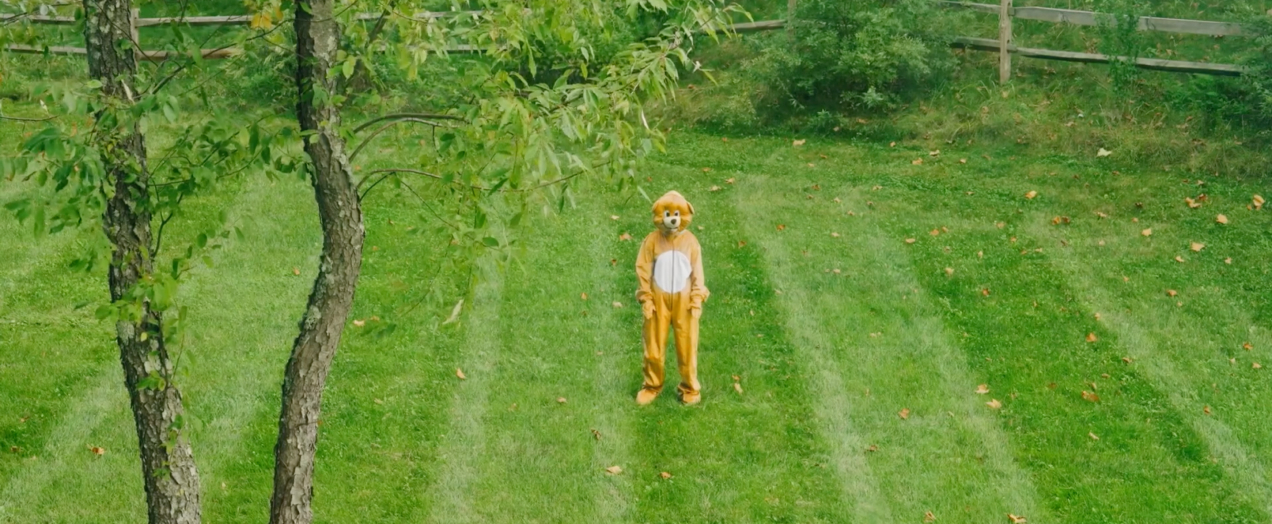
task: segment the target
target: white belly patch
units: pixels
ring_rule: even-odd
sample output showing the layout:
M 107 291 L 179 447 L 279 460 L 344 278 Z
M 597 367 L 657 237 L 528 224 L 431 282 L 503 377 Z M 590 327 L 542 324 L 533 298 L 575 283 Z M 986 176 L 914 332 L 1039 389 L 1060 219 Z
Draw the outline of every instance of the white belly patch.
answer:
M 692 271 L 692 267 L 689 258 L 680 251 L 670 250 L 658 256 L 655 261 L 653 271 L 654 283 L 663 291 L 671 293 L 677 293 L 685 289 Z

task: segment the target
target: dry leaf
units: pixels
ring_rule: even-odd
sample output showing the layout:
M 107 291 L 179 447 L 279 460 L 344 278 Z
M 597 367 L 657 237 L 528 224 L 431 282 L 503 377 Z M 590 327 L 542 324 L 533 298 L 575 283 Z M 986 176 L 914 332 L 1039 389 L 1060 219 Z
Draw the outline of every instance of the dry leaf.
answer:
M 620 217 L 617 215 L 612 215 L 610 216 L 611 220 L 619 220 Z
M 611 259 L 610 264 L 611 262 L 611 266 L 616 266 L 618 261 L 616 260 L 618 259 Z
M 898 414 L 900 418 L 907 421 L 910 414 L 910 410 L 907 408 L 903 408 Z
M 743 389 L 740 384 L 740 383 L 735 382 L 734 384 L 733 382 L 733 387 L 738 394 L 740 395 L 743 393 Z
M 947 267 L 943 270 L 947 276 L 951 276 L 953 275 L 955 271 L 953 268 Z
M 744 241 L 738 241 L 738 247 L 741 248 L 746 246 L 746 242 Z
M 841 203 L 841 199 L 837 197 L 835 197 L 834 199 L 833 197 L 833 202 L 836 203 Z
M 725 180 L 727 184 L 734 184 L 736 180 L 735 178 L 729 178 Z
M 1200 252 L 1205 246 L 1205 244 L 1196 242 L 1192 242 L 1190 245 L 1190 249 L 1195 252 Z
M 1141 231 L 1141 235 L 1147 237 L 1152 235 L 1152 230 L 1151 228 L 1147 228 Z
M 1167 292 L 1168 296 L 1173 297 L 1177 296 L 1178 292 L 1177 291 L 1172 289 L 1168 289 Z
M 1082 393 L 1082 398 L 1090 402 L 1099 402 L 1099 396 L 1095 393 L 1088 391 L 1083 390 Z
M 1224 224 L 1225 225 L 1229 223 L 1229 222 L 1228 218 L 1224 215 L 1219 213 L 1216 217 L 1216 222 L 1220 224 Z
M 967 163 L 967 159 L 965 158 L 963 158 L 959 160 L 960 164 L 965 164 Z
M 1201 204 L 1190 197 L 1186 197 L 1184 200 L 1187 206 L 1188 207 L 1194 209 L 1201 207 Z
M 1098 217 L 1102 219 L 1106 219 L 1110 217 L 1109 216 L 1108 214 L 1102 212 L 1096 211 L 1095 213 Z
M 1258 362 L 1253 362 L 1252 365 L 1252 369 L 1260 369 L 1262 368 L 1261 364 L 1257 363 Z
M 1265 202 L 1264 198 L 1257 194 L 1255 194 L 1252 199 L 1252 203 L 1255 209 L 1260 210 Z
M 916 241 L 916 239 L 912 238 L 908 238 L 904 241 L 908 244 L 914 244 Z
M 1034 198 L 1038 195 L 1037 191 L 1031 190 L 1025 194 L 1025 198 L 1028 199 L 1032 200 Z
M 559 403 L 562 404 L 566 403 L 566 398 L 564 397 L 559 397 L 555 400 Z
M 991 401 L 987 402 L 986 401 L 986 405 L 992 409 L 999 409 L 1002 407 L 1002 403 L 996 399 L 991 399 Z
M 926 511 L 924 515 L 924 520 L 922 520 L 926 523 L 930 523 L 935 522 L 936 518 L 934 514 L 930 511 Z
M 802 146 L 806 143 L 806 139 L 802 139 L 800 140 L 794 140 L 792 144 L 793 146 L 794 147 L 798 147 Z
M 940 155 L 940 150 L 934 150 L 929 152 L 929 156 L 935 157 Z
M 981 294 L 986 297 L 987 297 L 990 295 L 990 291 L 988 288 L 984 288 L 981 290 Z
M 868 452 L 877 452 L 879 448 L 877 447 L 879 446 L 873 444 L 866 448 L 867 453 Z
M 599 441 L 602 437 L 601 433 L 597 430 L 595 429 L 591 429 L 591 433 L 593 434 L 595 440 Z
M 581 293 L 581 299 L 585 301 L 588 300 L 588 296 L 587 293 Z
M 1097 157 L 1105 157 L 1109 156 L 1113 153 L 1112 152 L 1103 148 L 1100 148 L 1097 153 Z
M 1086 337 L 1086 341 L 1090 343 L 1096 342 L 1098 339 L 1096 335 L 1092 332 L 1090 332 Z
M 919 158 L 912 161 L 912 165 L 919 165 L 923 164 L 923 159 Z
M 660 472 L 660 477 L 664 479 L 668 479 L 672 478 L 672 476 L 669 472 L 663 471 L 664 472 Z
M 624 305 L 620 302 L 615 301 L 615 302 L 611 303 L 614 308 L 622 308 L 623 306 Z
M 622 469 L 619 465 L 616 465 L 605 468 L 606 472 L 611 475 L 617 475 L 622 473 Z
M 702 167 L 702 172 L 706 173 L 707 172 L 711 172 L 712 170 L 712 168 L 708 167 L 704 167 L 703 169 Z
M 721 187 L 717 185 L 714 185 L 709 188 L 710 193 L 711 192 L 716 192 L 721 190 Z
M 1091 439 L 1095 440 L 1099 440 L 1099 437 L 1092 432 L 1089 432 L 1088 435 Z
M 632 240 L 632 236 L 629 233 L 625 232 L 619 236 L 619 240 L 622 241 L 628 241 Z
M 1249 342 L 1245 342 L 1242 347 L 1243 349 L 1247 351 L 1251 351 L 1253 348 L 1252 344 Z
M 453 308 L 451 313 L 449 317 L 443 322 L 443 326 L 444 325 L 450 324 L 456 321 L 462 309 L 464 299 L 461 298 L 456 304 Z
M 89 446 L 88 449 L 94 454 L 102 457 L 105 453 L 107 451 L 103 448 L 95 446 Z
M 462 371 L 462 369 L 458 368 L 456 370 L 456 375 L 459 379 L 464 380 L 466 380 L 466 376 Z
M 832 238 L 837 238 L 841 235 L 840 234 L 836 232 L 832 232 L 831 235 Z
M 1122 359 L 1121 359 L 1124 363 L 1128 364 L 1132 363 L 1132 359 L 1129 357 L 1122 357 Z
M 977 388 L 975 392 L 975 393 L 980 394 L 986 394 L 989 392 L 989 388 L 987 384 L 980 384 Z
M 889 147 L 894 147 L 896 146 L 896 142 L 894 141 L 892 142 L 890 142 Z
M 941 231 L 938 229 L 934 229 L 930 231 L 930 235 L 933 236 L 937 236 L 941 234 Z
M 1175 262 L 1184 263 L 1185 261 L 1181 256 L 1178 256 L 1174 257 Z
M 1224 259 L 1225 264 L 1232 264 L 1232 258 L 1230 257 Z
M 355 319 L 352 323 L 355 327 L 362 327 L 366 324 L 364 320 Z
M 780 224 L 775 228 L 779 231 L 782 231 L 786 229 L 786 227 L 784 224 Z
M 1008 517 L 1011 524 L 1026 524 L 1027 522 L 1026 518 L 1023 516 L 1014 515 L 1009 513 Z
M 1204 405 L 1203 412 L 1204 414 L 1209 415 L 1211 414 L 1211 410 L 1210 406 L 1206 405 L 1205 407 Z

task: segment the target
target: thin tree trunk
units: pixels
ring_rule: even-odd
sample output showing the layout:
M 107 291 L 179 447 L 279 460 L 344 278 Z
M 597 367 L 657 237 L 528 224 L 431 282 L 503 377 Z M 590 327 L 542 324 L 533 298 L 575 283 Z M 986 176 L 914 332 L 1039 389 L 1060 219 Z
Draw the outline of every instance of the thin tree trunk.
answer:
M 148 508 L 148 519 L 151 524 L 196 524 L 200 522 L 200 483 L 188 440 L 183 435 L 181 394 L 172 381 L 174 369 L 162 337 L 160 313 L 143 300 L 138 318 L 116 321 L 117 341 L 137 432 Z M 99 129 L 98 148 L 102 152 L 109 183 L 114 185 L 103 219 L 103 228 L 114 248 L 109 272 L 109 284 L 112 301 L 132 300 L 137 284 L 153 271 L 151 221 L 144 135 L 134 123 L 119 129 Z M 90 76 L 102 83 L 102 92 L 111 104 L 129 105 L 135 102 L 136 58 L 132 48 L 119 43 L 133 39 L 131 0 L 85 0 L 85 37 Z
M 298 0 L 295 11 L 298 67 L 296 80 L 300 93 L 297 111 L 300 126 L 305 135 L 305 149 L 311 160 L 311 175 L 319 211 L 324 240 L 319 269 L 285 373 L 278 437 L 275 449 L 275 472 L 270 517 L 271 524 L 308 524 L 312 519 L 313 476 L 322 395 L 326 378 L 352 304 L 361 263 L 364 234 L 361 210 L 343 140 L 338 131 L 341 116 L 330 100 L 335 87 L 334 77 L 329 74 L 338 48 L 340 28 L 332 16 L 332 0 Z

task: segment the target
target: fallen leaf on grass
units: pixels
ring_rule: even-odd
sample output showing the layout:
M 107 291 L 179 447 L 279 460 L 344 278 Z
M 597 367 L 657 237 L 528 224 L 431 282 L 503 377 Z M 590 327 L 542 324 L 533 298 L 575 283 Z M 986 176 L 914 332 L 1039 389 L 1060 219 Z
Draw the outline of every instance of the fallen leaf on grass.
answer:
M 987 384 L 980 384 L 977 388 L 975 392 L 975 393 L 980 394 L 986 394 L 989 392 L 989 388 Z
M 1210 406 L 1206 405 L 1203 409 L 1204 414 L 1209 415 L 1211 414 L 1211 410 Z
M 982 288 L 981 293 L 983 296 L 988 297 L 990 294 L 990 290 L 987 288 Z
M 362 327 L 365 325 L 365 321 L 356 319 L 351 323 L 356 327 Z
M 106 451 L 104 448 L 96 446 L 88 446 L 89 451 L 98 456 L 103 456 Z
M 1113 153 L 1112 152 L 1103 148 L 1100 148 L 1097 153 L 1097 157 L 1105 157 L 1109 156 Z
M 868 452 L 877 452 L 879 448 L 877 447 L 879 446 L 873 444 L 866 448 L 867 453 Z
M 941 152 L 939 151 L 941 150 L 934 150 L 929 152 L 929 156 L 934 157 L 939 156 Z
M 1008 514 L 1009 521 L 1013 524 L 1025 524 L 1028 522 L 1024 516 L 1013 515 L 1015 514 Z
M 1257 194 L 1255 194 L 1252 199 L 1252 203 L 1255 210 L 1260 210 L 1265 202 L 1264 198 Z
M 625 232 L 619 236 L 619 240 L 622 241 L 628 241 L 632 240 L 632 236 L 629 233 Z
M 916 239 L 914 238 L 907 238 L 906 240 L 905 238 L 905 243 L 910 244 L 914 244 L 916 241 Z
M 1175 262 L 1184 263 L 1185 261 L 1181 256 L 1178 256 L 1174 257 Z
M 1252 365 L 1252 369 L 1256 369 L 1257 370 L 1262 368 L 1261 364 L 1257 363 L 1258 362 L 1253 362 Z
M 1201 207 L 1201 203 L 1196 201 L 1190 197 L 1186 197 L 1185 200 L 1187 207 L 1194 209 Z
M 581 299 L 585 301 L 588 300 L 588 295 L 585 293 L 581 293 Z
M 704 173 L 713 171 L 711 170 L 713 169 L 709 167 L 705 167 L 701 169 Z
M 1141 235 L 1147 237 L 1152 235 L 1152 230 L 1151 228 L 1147 228 L 1141 231 Z
M 451 313 L 449 317 L 443 322 L 443 325 L 454 323 L 457 319 L 462 309 L 464 299 L 460 299 L 453 308 Z
M 782 231 L 786 229 L 786 227 L 784 224 L 780 224 L 776 226 L 776 228 L 778 231 Z
M 591 429 L 591 433 L 593 434 L 595 440 L 599 441 L 602 437 L 601 433 L 597 430 L 595 429 Z
M 837 197 L 836 196 L 833 200 L 834 203 L 841 203 L 841 199 Z
M 1178 292 L 1177 291 L 1172 289 L 1168 289 L 1167 292 L 1168 296 L 1173 297 L 1177 296 Z
M 933 236 L 937 236 L 941 234 L 941 231 L 938 229 L 934 229 L 930 231 L 930 235 Z
M 912 165 L 922 165 L 923 163 L 923 159 L 919 158 L 912 161 Z
M 711 192 L 716 192 L 721 190 L 721 186 L 715 185 L 714 185 L 709 188 L 710 193 Z
M 740 384 L 740 383 L 736 382 L 734 384 L 733 382 L 733 387 L 735 390 L 739 395 L 743 394 L 743 389 Z
M 924 522 L 926 523 L 930 523 L 935 522 L 936 518 L 934 514 L 930 511 L 926 511 L 924 515 Z
M 1247 351 L 1251 351 L 1253 348 L 1252 344 L 1249 342 L 1245 342 L 1242 347 L 1243 349 Z
M 1071 223 L 1070 217 L 1066 216 L 1057 216 L 1052 219 L 1052 225 L 1059 225 L 1063 224 L 1067 225 Z
M 623 306 L 624 305 L 620 302 L 615 301 L 615 302 L 611 303 L 614 308 L 622 308 Z
M 1090 343 L 1096 342 L 1099 338 L 1093 332 L 1089 332 L 1086 337 L 1086 341 Z
M 1190 249 L 1195 252 L 1200 252 L 1205 246 L 1205 244 L 1196 242 L 1192 242 L 1190 245 Z
M 1088 391 L 1083 390 L 1082 393 L 1082 398 L 1090 402 L 1099 402 L 1099 396 L 1095 393 Z
M 1230 257 L 1224 259 L 1225 264 L 1232 264 L 1232 258 Z
M 832 232 L 830 237 L 837 238 L 841 235 L 840 234 L 836 232 Z
M 899 412 L 898 413 L 899 417 L 904 420 L 908 420 L 908 418 L 910 414 L 910 410 L 908 408 L 904 408 Z
M 1229 223 L 1229 221 L 1227 217 L 1223 214 L 1218 214 L 1216 217 L 1216 222 L 1220 224 L 1224 224 L 1225 225 Z
M 1121 359 L 1124 363 L 1128 364 L 1132 363 L 1132 359 L 1129 357 L 1122 357 L 1122 359 Z
M 462 371 L 462 369 L 458 368 L 456 370 L 456 376 L 461 380 L 466 380 L 466 376 Z
M 995 399 L 991 399 L 991 401 L 987 402 L 986 401 L 986 405 L 992 409 L 996 410 L 1001 408 L 1002 404 L 999 400 Z
M 1096 211 L 1095 213 L 1098 217 L 1102 219 L 1106 219 L 1110 217 L 1109 216 L 1108 214 L 1102 212 Z
M 967 163 L 967 159 L 965 158 L 963 158 L 959 160 L 960 165 L 961 164 L 965 164 Z
M 806 143 L 806 139 L 801 139 L 799 140 L 793 140 L 792 144 L 794 148 L 795 147 L 799 147 L 802 146 Z
M 620 217 L 617 215 L 612 215 L 610 216 L 611 220 L 615 220 L 615 221 L 619 220 Z
M 727 184 L 734 184 L 736 180 L 735 178 L 729 178 L 725 180 Z
M 606 472 L 611 475 L 617 475 L 622 473 L 623 469 L 617 465 L 616 465 L 605 468 Z
M 660 472 L 660 477 L 664 479 L 668 479 L 672 478 L 672 474 L 668 472 L 664 471 L 665 472 Z
M 1025 194 L 1025 198 L 1031 200 L 1037 196 L 1038 195 L 1037 191 L 1031 190 Z
M 953 275 L 955 271 L 953 268 L 947 267 L 943 270 L 947 276 L 951 276 Z
M 558 397 L 556 400 L 558 403 L 563 404 L 567 402 L 566 398 L 564 397 Z
M 1088 435 L 1091 439 L 1095 440 L 1099 440 L 1099 437 L 1092 432 L 1089 432 Z

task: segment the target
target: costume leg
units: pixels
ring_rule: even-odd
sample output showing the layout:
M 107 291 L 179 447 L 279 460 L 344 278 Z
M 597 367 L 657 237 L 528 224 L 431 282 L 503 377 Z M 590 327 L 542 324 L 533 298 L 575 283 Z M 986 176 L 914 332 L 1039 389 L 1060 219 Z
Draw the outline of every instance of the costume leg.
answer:
M 693 317 L 688 307 L 686 298 L 682 307 L 677 308 L 674 320 L 675 341 L 679 371 L 681 378 L 681 382 L 677 389 L 683 395 L 699 395 L 701 387 L 697 375 L 697 354 L 699 330 L 699 319 Z
M 644 345 L 644 364 L 643 369 L 644 381 L 643 388 L 648 390 L 659 391 L 664 385 L 665 353 L 670 322 L 670 311 L 662 297 L 654 295 L 655 309 L 653 317 L 645 320 L 642 337 Z

